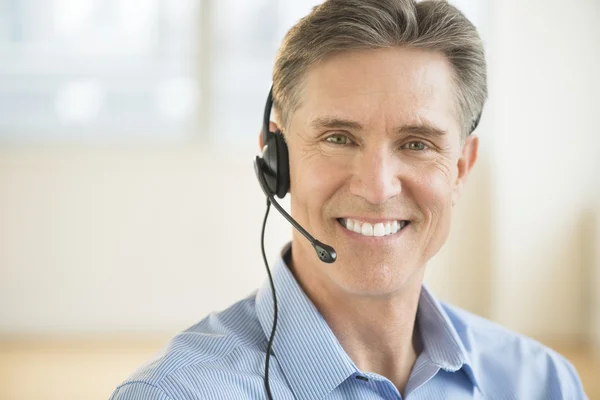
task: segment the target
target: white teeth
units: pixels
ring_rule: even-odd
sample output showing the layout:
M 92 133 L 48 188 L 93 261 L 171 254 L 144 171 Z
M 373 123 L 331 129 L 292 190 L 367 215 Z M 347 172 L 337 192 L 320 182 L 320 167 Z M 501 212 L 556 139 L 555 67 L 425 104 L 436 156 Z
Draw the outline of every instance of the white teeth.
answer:
M 379 223 L 373 224 L 350 219 L 341 219 L 340 222 L 349 230 L 367 236 L 371 236 L 380 237 L 396 233 L 402 229 L 406 225 L 406 221 L 400 222 L 396 220 L 383 223 Z
M 362 229 L 361 231 L 362 235 L 369 236 L 373 236 L 373 227 L 370 223 L 364 222 L 362 225 Z
M 385 228 L 383 223 L 376 223 L 373 228 L 373 236 L 375 236 L 379 237 L 384 236 L 385 232 Z
M 353 230 L 354 226 L 354 221 L 350 219 L 346 219 L 345 222 L 346 220 L 346 228 L 349 230 Z
M 399 229 L 399 225 L 398 221 L 393 221 L 391 225 L 391 233 L 393 234 L 397 233 Z

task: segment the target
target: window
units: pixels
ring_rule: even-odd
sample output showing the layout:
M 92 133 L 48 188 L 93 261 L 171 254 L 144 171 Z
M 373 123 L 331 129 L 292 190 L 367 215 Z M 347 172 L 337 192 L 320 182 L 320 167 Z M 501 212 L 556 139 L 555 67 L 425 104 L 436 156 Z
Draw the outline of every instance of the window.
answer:
M 198 75 L 201 7 L 199 1 L 193 0 L 0 0 L 0 140 L 32 140 L 126 138 L 137 136 L 181 136 L 190 132 L 197 123 L 197 111 L 201 89 L 198 85 Z

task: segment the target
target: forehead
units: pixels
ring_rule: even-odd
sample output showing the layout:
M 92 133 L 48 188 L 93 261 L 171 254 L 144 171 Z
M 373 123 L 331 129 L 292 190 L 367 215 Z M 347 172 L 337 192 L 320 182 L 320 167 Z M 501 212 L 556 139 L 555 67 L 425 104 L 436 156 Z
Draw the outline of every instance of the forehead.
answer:
M 304 120 L 326 116 L 357 119 L 367 124 L 371 121 L 384 121 L 396 124 L 416 124 L 425 121 L 443 130 L 460 132 L 456 111 L 453 72 L 451 65 L 443 54 L 428 50 L 398 47 L 372 50 L 358 50 L 341 52 L 330 56 L 311 66 L 305 77 L 299 106 L 294 114 L 293 119 L 297 116 Z

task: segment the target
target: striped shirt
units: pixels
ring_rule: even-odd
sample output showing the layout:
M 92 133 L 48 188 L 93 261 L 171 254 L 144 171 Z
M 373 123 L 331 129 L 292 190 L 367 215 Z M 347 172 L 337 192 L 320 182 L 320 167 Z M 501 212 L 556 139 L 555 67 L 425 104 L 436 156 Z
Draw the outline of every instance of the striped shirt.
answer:
M 489 321 L 437 300 L 424 284 L 419 300 L 416 320 L 422 349 L 414 365 L 404 392 L 404 399 L 423 399 L 587 399 L 574 367 L 560 355 L 537 342 L 509 331 Z M 211 314 L 197 324 L 174 337 L 163 351 L 116 389 L 110 400 L 252 399 L 267 399 L 264 383 L 264 367 L 267 344 L 272 325 L 273 301 L 268 280 L 261 289 L 223 311 Z M 277 294 L 279 313 L 270 366 L 270 384 L 274 400 L 403 399 L 392 382 L 383 376 L 359 369 L 345 352 L 324 319 L 300 287 L 282 257 L 272 268 Z

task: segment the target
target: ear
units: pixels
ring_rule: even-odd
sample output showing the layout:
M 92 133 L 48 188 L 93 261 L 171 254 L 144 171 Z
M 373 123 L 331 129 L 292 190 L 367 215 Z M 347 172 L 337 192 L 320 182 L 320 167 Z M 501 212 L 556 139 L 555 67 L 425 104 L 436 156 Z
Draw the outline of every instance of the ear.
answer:
M 275 132 L 280 129 L 278 127 L 278 126 L 275 122 L 271 121 L 270 120 L 269 127 L 269 131 L 271 132 Z M 262 152 L 264 146 L 262 132 L 262 128 L 260 132 L 259 130 L 259 148 Z
M 452 198 L 453 207 L 457 203 L 461 196 L 463 187 L 467 182 L 471 171 L 477 159 L 478 155 L 479 140 L 477 136 L 471 135 L 466 138 L 461 151 L 461 155 L 457 162 L 458 175 L 453 189 Z

